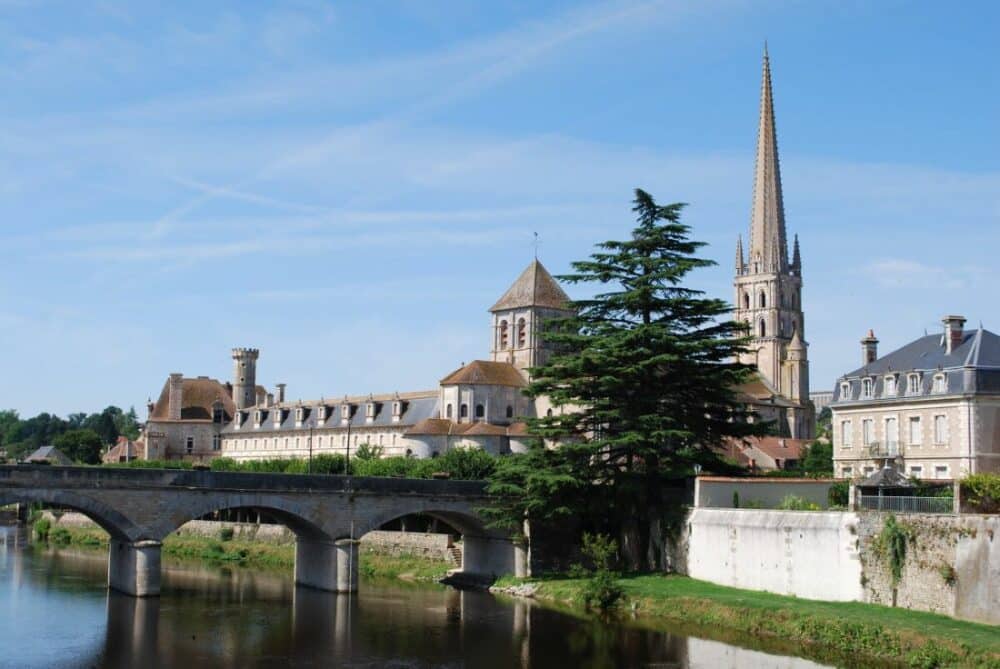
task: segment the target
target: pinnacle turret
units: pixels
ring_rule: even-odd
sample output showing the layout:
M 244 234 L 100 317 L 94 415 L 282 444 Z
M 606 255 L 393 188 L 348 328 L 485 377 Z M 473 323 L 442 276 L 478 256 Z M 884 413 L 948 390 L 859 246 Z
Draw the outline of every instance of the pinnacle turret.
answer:
M 792 262 L 791 266 L 797 273 L 801 273 L 801 259 L 799 243 L 797 233 L 794 237 Z
M 745 263 L 742 242 L 742 235 L 738 235 L 736 254 L 735 267 L 737 275 L 743 274 L 745 269 Z
M 769 59 L 765 43 L 763 62 L 760 109 L 752 205 L 749 262 L 760 263 L 761 269 L 775 267 L 779 272 L 787 270 L 787 248 L 780 172 Z

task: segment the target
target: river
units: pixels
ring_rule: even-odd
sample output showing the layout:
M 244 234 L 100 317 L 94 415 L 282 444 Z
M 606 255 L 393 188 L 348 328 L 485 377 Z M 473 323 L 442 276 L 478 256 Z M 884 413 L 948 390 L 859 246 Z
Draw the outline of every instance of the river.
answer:
M 770 654 L 695 637 L 581 619 L 523 600 L 512 600 L 434 585 L 363 579 L 357 595 L 336 595 L 295 587 L 288 574 L 164 560 L 162 597 L 137 599 L 106 591 L 106 555 L 96 551 L 45 548 L 29 543 L 24 528 L 0 527 L 0 667 L 183 667 L 309 667 L 488 668 L 639 667 L 687 669 L 751 668 L 812 669 L 823 666 L 806 660 Z

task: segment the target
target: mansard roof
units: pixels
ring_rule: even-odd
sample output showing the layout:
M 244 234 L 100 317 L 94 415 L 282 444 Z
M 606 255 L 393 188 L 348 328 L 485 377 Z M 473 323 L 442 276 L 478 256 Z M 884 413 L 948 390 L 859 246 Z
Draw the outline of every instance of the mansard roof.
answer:
M 536 258 L 522 273 L 498 301 L 491 307 L 490 311 L 494 312 L 527 307 L 540 307 L 566 310 L 570 299 L 556 281 Z
M 235 413 L 236 408 L 232 398 L 232 390 L 230 384 L 224 384 L 217 380 L 204 376 L 194 378 L 182 378 L 181 420 L 211 420 L 213 416 L 213 406 L 215 402 L 221 400 L 228 421 Z M 169 378 L 165 383 L 150 415 L 150 420 L 169 420 Z
M 456 370 L 440 381 L 440 385 L 492 385 L 522 387 L 526 385 L 526 381 L 518 369 L 511 363 L 475 360 Z
M 941 370 L 960 368 L 1000 368 L 1000 336 L 981 328 L 977 330 L 963 332 L 961 344 L 948 353 L 945 346 L 944 334 L 925 335 L 882 357 L 843 376 L 848 378 L 886 374 L 890 372 Z

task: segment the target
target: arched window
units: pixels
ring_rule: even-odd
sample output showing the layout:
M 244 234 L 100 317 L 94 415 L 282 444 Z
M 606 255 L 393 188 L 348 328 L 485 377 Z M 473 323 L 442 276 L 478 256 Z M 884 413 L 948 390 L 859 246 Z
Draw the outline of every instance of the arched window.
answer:
M 507 349 L 509 344 L 509 329 L 507 320 L 501 320 L 499 327 L 499 346 L 501 350 Z
M 526 343 L 526 324 L 524 318 L 520 318 L 517 322 L 517 346 L 522 349 Z
M 463 418 L 468 417 L 468 405 L 464 403 L 460 405 L 460 417 Z
M 508 405 L 506 409 L 506 417 L 509 418 L 513 418 L 514 412 L 514 411 L 513 407 Z
M 552 417 L 553 415 L 553 410 L 550 408 L 549 408 L 546 413 L 547 418 L 548 417 Z
M 766 320 L 762 319 L 759 322 L 759 336 L 762 337 L 766 337 L 766 326 L 765 321 Z
M 766 295 L 765 293 L 762 289 L 759 294 L 759 307 L 761 308 L 765 308 L 767 300 L 766 299 Z
M 452 405 L 450 403 L 446 405 L 446 418 L 451 419 L 453 414 L 453 410 Z
M 480 404 L 475 405 L 475 418 L 483 418 L 485 414 L 484 405 Z
M 750 307 L 750 294 L 745 292 L 743 295 L 743 305 L 745 309 L 749 309 Z

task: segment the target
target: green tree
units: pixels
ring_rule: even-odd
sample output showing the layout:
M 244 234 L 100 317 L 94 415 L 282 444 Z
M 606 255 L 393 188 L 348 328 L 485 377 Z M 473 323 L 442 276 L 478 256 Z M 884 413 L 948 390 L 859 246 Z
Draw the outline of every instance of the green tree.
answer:
M 768 425 L 748 422 L 748 410 L 737 399 L 733 389 L 747 379 L 753 368 L 734 361 L 746 344 L 746 326 L 729 319 L 730 305 L 683 284 L 689 272 L 715 264 L 696 255 L 703 244 L 689 239 L 689 227 L 679 221 L 683 204 L 658 205 L 649 194 L 637 189 L 633 208 L 639 223 L 628 240 L 603 242 L 589 259 L 573 263 L 574 273 L 559 278 L 567 283 L 596 285 L 600 292 L 592 298 L 573 302 L 574 315 L 548 322 L 543 337 L 558 349 L 546 365 L 533 370 L 529 395 L 546 395 L 560 411 L 529 422 L 534 434 L 560 444 L 556 449 L 537 448 L 497 469 L 490 489 L 495 498 L 491 513 L 496 523 L 517 529 L 522 519 L 557 521 L 568 515 L 580 516 L 586 529 L 615 533 L 627 568 L 642 569 L 658 562 L 656 555 L 650 562 L 650 530 L 669 515 L 662 493 L 663 477 L 687 474 L 693 464 L 717 461 L 712 448 L 730 438 L 763 434 Z
M 811 474 L 833 474 L 833 452 L 832 443 L 826 440 L 816 439 L 803 449 L 800 462 L 799 467 L 803 472 Z
M 121 409 L 115 406 L 108 406 L 100 413 L 91 414 L 83 423 L 83 428 L 91 430 L 99 435 L 104 444 L 114 444 L 120 435 L 119 424 L 122 420 L 123 413 Z
M 91 429 L 79 429 L 65 432 L 54 440 L 53 445 L 67 456 L 77 462 L 88 464 L 100 464 L 103 444 L 101 437 Z

